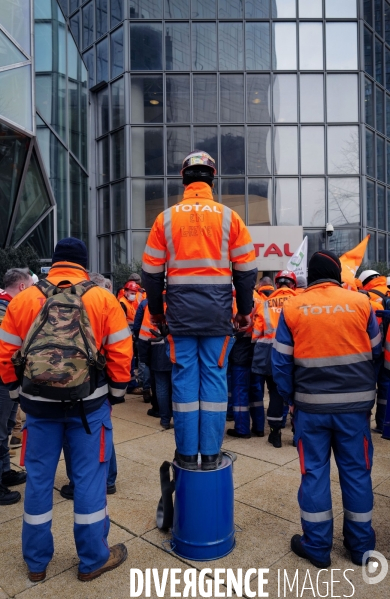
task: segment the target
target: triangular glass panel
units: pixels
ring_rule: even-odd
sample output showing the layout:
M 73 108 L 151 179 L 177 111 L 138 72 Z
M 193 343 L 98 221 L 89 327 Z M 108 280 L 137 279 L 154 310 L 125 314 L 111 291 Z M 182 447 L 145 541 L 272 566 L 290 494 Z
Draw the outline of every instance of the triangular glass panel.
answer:
M 12 232 L 11 245 L 17 243 L 25 234 L 51 206 L 50 199 L 35 151 L 33 149 L 30 162 L 26 176 L 17 212 L 13 233 Z
M 31 65 L 20 67 L 3 71 L 0 71 L 0 114 L 8 119 L 25 128 L 32 131 L 32 96 Z
M 50 212 L 32 232 L 27 238 L 19 247 L 23 247 L 28 246 L 34 249 L 37 253 L 40 259 L 51 259 L 54 247 L 53 230 L 53 212 Z
M 23 62 L 28 60 L 0 29 L 0 67 L 8 66 L 13 64 Z
M 30 4 L 30 0 L 0 0 L 0 23 L 4 28 L 28 55 L 31 55 Z
M 0 247 L 4 247 L 14 205 L 18 191 L 30 142 L 30 138 L 16 131 L 4 124 L 0 123 Z

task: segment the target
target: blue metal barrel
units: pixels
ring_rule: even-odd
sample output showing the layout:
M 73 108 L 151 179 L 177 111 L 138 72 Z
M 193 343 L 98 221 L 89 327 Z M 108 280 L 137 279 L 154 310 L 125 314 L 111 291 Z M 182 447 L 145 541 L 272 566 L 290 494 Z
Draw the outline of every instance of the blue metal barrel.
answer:
M 234 509 L 233 466 L 230 456 L 224 455 L 222 463 L 218 469 L 210 471 L 204 471 L 200 469 L 193 471 L 184 469 L 173 462 L 175 474 L 175 491 L 174 514 L 171 545 L 174 552 L 181 557 L 198 561 L 207 561 L 222 558 L 233 550 L 235 543 Z

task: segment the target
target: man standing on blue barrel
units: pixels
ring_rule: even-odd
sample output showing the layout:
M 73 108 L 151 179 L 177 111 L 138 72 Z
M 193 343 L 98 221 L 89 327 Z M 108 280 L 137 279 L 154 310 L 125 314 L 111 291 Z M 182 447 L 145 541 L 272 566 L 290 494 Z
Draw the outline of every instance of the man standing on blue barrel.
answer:
M 147 293 L 152 322 L 162 330 L 168 321 L 169 329 L 168 341 L 172 364 L 173 410 L 177 450 L 175 457 L 180 467 L 191 470 L 197 469 L 198 452 L 202 453 L 202 470 L 214 470 L 220 465 L 222 458 L 220 450 L 223 438 L 227 406 L 227 387 L 226 376 L 227 360 L 232 344 L 232 281 L 235 286 L 238 312 L 235 321 L 237 330 L 245 330 L 250 325 L 254 288 L 257 272 L 254 249 L 249 233 L 239 215 L 228 207 L 215 201 L 212 194 L 213 180 L 216 173 L 215 162 L 206 152 L 195 150 L 184 159 L 181 173 L 185 189 L 182 201 L 160 214 L 153 225 L 144 251 L 142 279 Z M 166 321 L 163 308 L 164 272 L 167 271 L 167 302 Z

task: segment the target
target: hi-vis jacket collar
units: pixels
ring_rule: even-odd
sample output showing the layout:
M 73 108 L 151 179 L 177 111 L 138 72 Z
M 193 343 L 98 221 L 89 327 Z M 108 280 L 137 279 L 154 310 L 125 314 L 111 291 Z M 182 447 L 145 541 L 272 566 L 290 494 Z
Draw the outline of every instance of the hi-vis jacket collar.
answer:
M 195 196 L 200 199 L 203 199 L 215 201 L 213 196 L 211 187 L 207 183 L 201 182 L 194 182 L 187 186 L 186 186 L 183 197 L 183 202 L 190 199 L 193 200 Z
M 60 278 L 61 281 L 65 277 L 69 277 L 76 278 L 82 280 L 89 280 L 89 276 L 87 271 L 80 265 L 76 263 L 61 261 L 53 264 L 49 272 L 48 276 L 48 280 L 51 281 L 54 279 Z
M 308 285 L 307 289 L 305 291 L 314 287 L 319 286 L 331 286 L 329 285 L 335 286 L 342 287 L 342 284 L 341 284 L 337 281 L 333 279 L 319 279 Z

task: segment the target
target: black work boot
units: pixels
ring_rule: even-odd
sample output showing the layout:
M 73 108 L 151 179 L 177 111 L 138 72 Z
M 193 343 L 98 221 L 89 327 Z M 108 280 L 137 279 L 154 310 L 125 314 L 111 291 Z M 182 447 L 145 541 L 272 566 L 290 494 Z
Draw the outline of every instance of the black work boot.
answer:
M 9 470 L 2 473 L 2 484 L 6 486 L 15 486 L 26 482 L 27 473 L 24 471 Z
M 17 491 L 10 491 L 7 487 L 0 483 L 0 506 L 3 505 L 11 505 L 17 503 L 21 498 L 21 494 Z
M 210 455 L 206 455 L 202 454 L 201 457 L 201 469 L 205 471 L 214 470 L 218 468 L 221 465 L 223 456 L 222 452 L 219 452 L 219 454 Z
M 270 428 L 270 433 L 268 437 L 268 442 L 273 445 L 273 447 L 277 448 L 281 448 L 282 447 L 281 436 L 281 431 L 280 429 Z
M 302 544 L 301 537 L 298 533 L 291 538 L 291 548 L 294 553 L 300 557 L 308 560 L 316 567 L 320 569 L 326 569 L 332 564 L 330 559 L 325 562 L 321 562 L 311 557 L 307 554 L 305 549 Z
M 242 433 L 237 432 L 236 429 L 232 428 L 234 429 L 229 429 L 225 432 L 227 432 L 227 435 L 238 438 L 249 439 L 251 438 L 251 434 L 249 432 L 248 434 Z
M 179 453 L 176 448 L 175 453 L 175 458 L 174 458 L 179 466 L 184 469 L 191 470 L 197 470 L 198 468 L 198 454 L 189 456 L 183 455 Z

